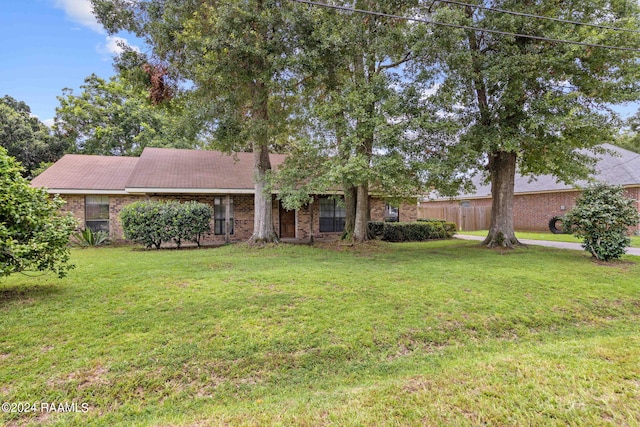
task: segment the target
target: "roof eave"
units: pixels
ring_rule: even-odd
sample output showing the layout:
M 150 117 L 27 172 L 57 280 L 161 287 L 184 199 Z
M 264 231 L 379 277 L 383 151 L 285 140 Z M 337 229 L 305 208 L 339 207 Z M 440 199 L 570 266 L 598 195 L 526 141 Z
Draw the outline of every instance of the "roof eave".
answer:
M 55 188 L 46 188 L 47 193 L 52 194 L 77 195 L 124 195 L 128 194 L 125 190 L 117 189 L 77 189 Z
M 254 189 L 232 189 L 210 188 L 173 188 L 151 187 L 127 187 L 125 190 L 125 194 L 147 194 L 151 193 L 156 194 L 253 194 L 255 193 Z

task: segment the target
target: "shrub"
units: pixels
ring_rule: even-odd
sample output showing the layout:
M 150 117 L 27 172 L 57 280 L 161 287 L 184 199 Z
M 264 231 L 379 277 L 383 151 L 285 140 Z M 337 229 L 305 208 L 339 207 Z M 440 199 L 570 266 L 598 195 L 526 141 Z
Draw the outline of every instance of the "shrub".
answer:
M 13 157 L 8 156 L 6 150 L 0 146 L 0 277 L 23 271 L 53 271 L 61 278 L 74 266 L 69 264 L 69 239 L 78 222 L 69 214 L 61 215 L 58 210 L 65 202 L 56 197 L 50 198 L 45 189 L 30 187 L 29 183 L 22 175 L 23 169 Z
M 441 223 L 444 229 L 446 234 L 446 238 L 449 238 L 453 236 L 457 231 L 457 227 L 455 223 L 451 222 L 447 222 L 446 220 L 442 219 L 433 219 L 429 218 L 427 219 L 419 219 L 416 221 L 421 222 L 428 222 Z
M 629 227 L 638 226 L 639 216 L 636 201 L 631 199 L 625 198 L 623 194 L 624 190 L 621 186 L 611 186 L 600 184 L 586 189 L 576 201 L 576 205 L 566 216 L 564 221 L 572 224 L 574 235 L 583 238 L 582 246 L 598 260 L 607 261 L 621 257 L 626 251 L 626 247 L 630 246 L 630 240 L 628 236 Z
M 381 239 L 383 235 L 385 222 L 381 221 L 369 221 L 368 224 L 369 231 L 372 236 L 377 239 Z
M 174 220 L 174 240 L 179 248 L 182 241 L 185 240 L 195 242 L 200 248 L 200 241 L 203 234 L 210 232 L 210 222 L 213 215 L 213 209 L 209 205 L 192 201 L 181 204 L 178 204 Z
M 177 201 L 149 201 L 135 202 L 124 207 L 120 214 L 120 216 L 126 240 L 142 243 L 147 248 L 156 247 L 158 250 L 163 242 L 174 241 L 179 248 L 183 241 L 195 241 L 200 247 L 200 239 L 203 234 L 210 231 L 210 222 L 213 212 L 212 208 L 208 205 L 196 202 L 181 203 Z
M 451 238 L 455 232 L 455 224 L 438 220 L 436 221 L 425 221 L 406 223 L 372 222 L 369 223 L 369 229 L 374 236 L 379 239 L 392 242 L 413 241 L 420 241 L 438 239 Z
M 84 230 L 77 232 L 73 235 L 75 242 L 78 246 L 87 247 L 94 247 L 103 245 L 109 243 L 109 234 L 105 231 L 94 231 L 89 228 L 84 229 Z

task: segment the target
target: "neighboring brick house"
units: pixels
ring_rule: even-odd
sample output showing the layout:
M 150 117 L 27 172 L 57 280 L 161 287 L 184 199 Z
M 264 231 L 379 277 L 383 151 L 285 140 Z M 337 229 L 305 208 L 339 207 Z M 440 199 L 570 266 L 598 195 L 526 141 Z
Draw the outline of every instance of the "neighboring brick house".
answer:
M 253 233 L 254 215 L 253 153 L 238 153 L 230 155 L 215 151 L 154 148 L 146 148 L 140 157 L 127 157 L 76 155 L 66 155 L 31 182 L 31 186 L 47 188 L 50 194 L 59 194 L 67 203 L 63 209 L 72 213 L 83 226 L 96 230 L 107 230 L 113 239 L 120 240 L 124 238 L 119 216 L 122 207 L 137 200 L 156 199 L 170 199 L 184 201 L 193 200 L 211 205 L 214 209 L 211 234 L 205 237 L 204 243 L 248 240 Z M 314 237 L 338 236 L 344 228 L 344 208 L 335 200 L 335 196 L 319 195 L 314 197 L 314 202 L 298 210 L 288 211 L 284 209 L 274 195 L 273 209 L 274 229 L 280 238 L 308 239 L 312 229 Z M 387 206 L 382 199 L 371 197 L 371 219 L 380 221 L 395 215 L 395 220 L 406 221 L 415 221 L 417 216 L 417 204 L 404 204 L 397 208 Z M 284 161 L 285 155 L 271 154 L 271 166 L 276 168 Z
M 526 177 L 516 174 L 515 181 L 514 208 L 514 226 L 517 231 L 548 231 L 549 219 L 567 213 L 575 204 L 576 199 L 580 194 L 580 190 L 589 184 L 583 181 L 574 186 L 558 183 L 555 178 L 549 175 L 539 176 L 535 178 Z M 610 144 L 603 144 L 604 148 L 611 150 L 613 154 L 599 156 L 593 177 L 596 181 L 613 185 L 621 185 L 625 187 L 627 196 L 636 200 L 640 211 L 640 154 L 635 153 Z M 453 199 L 448 199 L 433 197 L 420 202 L 419 210 L 432 216 L 438 212 L 447 212 L 448 219 L 460 224 L 460 219 L 468 215 L 475 215 L 490 210 L 492 201 L 490 184 L 483 184 L 480 176 L 473 180 L 476 187 L 475 193 L 462 195 Z M 478 228 L 487 228 L 486 220 L 490 216 L 485 214 L 482 221 L 469 221 L 469 224 L 480 224 Z M 640 225 L 636 230 L 640 231 Z

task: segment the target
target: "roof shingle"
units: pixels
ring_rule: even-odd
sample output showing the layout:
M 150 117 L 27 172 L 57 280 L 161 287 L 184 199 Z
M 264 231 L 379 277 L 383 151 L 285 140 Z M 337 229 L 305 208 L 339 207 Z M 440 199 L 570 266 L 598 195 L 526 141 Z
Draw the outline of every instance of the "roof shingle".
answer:
M 98 190 L 105 191 L 109 190 L 124 191 L 126 182 L 140 158 L 134 157 L 121 157 L 67 154 L 38 176 L 33 179 L 31 183 L 32 187 L 43 187 L 60 190 Z
M 145 148 L 140 157 L 97 156 L 67 154 L 31 182 L 33 187 L 46 187 L 51 192 L 113 191 L 124 192 L 144 192 L 148 190 L 155 192 L 191 192 L 220 190 L 253 191 L 253 153 L 238 153 L 231 155 L 216 151 L 157 148 Z M 285 159 L 284 155 L 270 154 L 272 168 L 277 168 Z
M 216 151 L 155 148 L 146 148 L 143 152 L 135 169 L 126 183 L 126 189 L 170 189 L 174 190 L 185 189 L 191 190 L 208 189 L 253 190 L 253 153 L 238 153 L 231 155 Z M 273 169 L 284 161 L 284 155 L 271 154 L 270 157 Z

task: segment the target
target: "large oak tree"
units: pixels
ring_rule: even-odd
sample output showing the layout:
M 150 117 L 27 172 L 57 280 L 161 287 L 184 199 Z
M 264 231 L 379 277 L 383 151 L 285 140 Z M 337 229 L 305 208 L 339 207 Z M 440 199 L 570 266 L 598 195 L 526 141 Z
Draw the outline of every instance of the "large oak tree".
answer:
M 312 11 L 306 17 L 305 28 L 299 30 L 300 48 L 297 54 L 298 73 L 302 75 L 305 89 L 300 98 L 304 104 L 309 132 L 305 141 L 299 141 L 281 174 L 281 197 L 286 203 L 305 200 L 297 190 L 320 193 L 340 188 L 344 191 L 346 212 L 344 239 L 360 242 L 368 240 L 369 196 L 371 191 L 388 196 L 416 195 L 419 182 L 403 150 L 404 132 L 407 128 L 401 101 L 403 89 L 407 82 L 402 80 L 402 67 L 413 58 L 411 47 L 412 26 L 405 21 L 392 20 L 385 17 L 312 6 Z M 413 2 L 390 0 L 381 1 L 359 0 L 354 2 L 328 1 L 331 6 L 362 9 L 385 13 L 404 13 L 409 11 Z
M 206 130 L 214 139 L 218 147 L 230 151 L 252 150 L 254 155 L 255 209 L 253 242 L 267 242 L 277 240 L 272 221 L 272 196 L 266 189 L 267 179 L 271 169 L 269 150 L 286 122 L 288 105 L 283 99 L 286 94 L 286 84 L 289 78 L 287 63 L 293 45 L 288 13 L 290 2 L 269 0 L 190 1 L 174 0 L 152 0 L 136 2 L 121 0 L 92 0 L 94 13 L 109 31 L 129 30 L 144 38 L 153 49 L 154 56 L 166 64 L 169 72 L 184 82 L 183 88 L 192 93 L 200 108 L 193 113 L 208 122 Z
M 436 52 L 442 77 L 436 93 L 428 101 L 439 104 L 441 118 L 459 123 L 457 143 L 446 147 L 449 158 L 455 159 L 461 172 L 480 169 L 491 182 L 493 203 L 490 231 L 484 243 L 489 246 L 510 247 L 519 243 L 514 235 L 513 216 L 514 178 L 517 169 L 523 175 L 551 174 L 566 182 L 585 177 L 593 164 L 593 153 L 598 151 L 598 145 L 609 140 L 618 123 L 615 115 L 609 108 L 610 104 L 640 99 L 638 74 L 639 52 L 572 44 L 544 39 L 557 39 L 616 46 L 640 47 L 637 3 L 613 0 L 583 1 L 532 1 L 493 0 L 466 2 L 474 4 L 467 6 L 441 4 L 434 12 L 436 20 L 478 28 L 541 37 L 536 39 L 515 35 L 506 35 L 471 29 L 453 29 L 449 27 L 433 27 L 433 34 L 440 42 Z M 482 8 L 490 7 L 543 16 L 625 28 L 633 31 L 612 30 L 487 10 Z

